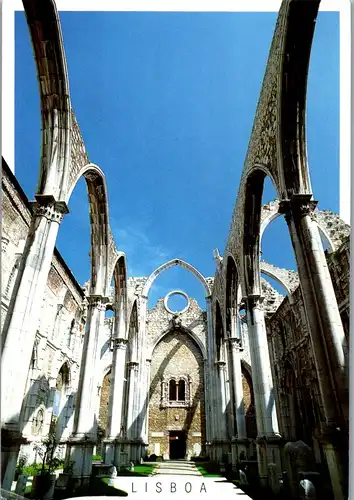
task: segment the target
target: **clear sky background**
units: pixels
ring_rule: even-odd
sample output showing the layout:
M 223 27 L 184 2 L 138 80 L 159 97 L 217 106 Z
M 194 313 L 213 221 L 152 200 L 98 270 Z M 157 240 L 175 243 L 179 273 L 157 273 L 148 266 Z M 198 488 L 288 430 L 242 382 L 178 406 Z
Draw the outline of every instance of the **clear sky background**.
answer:
M 132 276 L 147 276 L 157 267 L 174 257 L 186 260 L 206 276 L 214 276 L 213 248 L 224 251 L 239 183 L 277 15 L 273 13 L 222 13 L 64 12 L 60 14 L 68 65 L 72 102 L 91 162 L 100 166 L 107 177 L 111 226 L 118 248 L 127 253 L 128 273 Z M 309 73 L 307 125 L 309 163 L 314 195 L 320 207 L 339 212 L 339 13 L 320 12 L 317 20 Z M 37 184 L 40 155 L 40 114 L 38 86 L 30 39 L 23 12 L 17 12 L 15 29 L 16 71 L 15 173 L 29 199 L 33 199 Z M 56 245 L 81 285 L 90 278 L 90 232 L 85 181 L 80 179 L 69 203 L 70 214 L 64 217 Z M 263 258 L 281 267 L 297 269 L 285 220 L 278 218 L 266 231 L 262 244 Z M 156 280 L 149 298 L 150 306 L 173 289 L 182 289 L 205 306 L 203 288 L 197 280 L 184 269 L 174 267 Z M 275 190 L 267 180 L 263 200 L 267 202 L 275 197 Z M 171 307 L 180 304 L 177 296 Z

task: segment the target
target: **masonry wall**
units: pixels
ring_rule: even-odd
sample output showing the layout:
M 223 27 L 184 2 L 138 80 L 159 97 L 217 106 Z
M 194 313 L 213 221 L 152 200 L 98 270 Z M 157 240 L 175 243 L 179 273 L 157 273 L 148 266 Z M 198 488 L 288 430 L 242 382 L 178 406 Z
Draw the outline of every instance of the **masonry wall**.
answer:
M 155 453 L 159 450 L 159 454 L 169 453 L 169 431 L 185 431 L 187 435 L 187 450 L 192 455 L 200 455 L 205 438 L 204 433 L 205 426 L 204 417 L 205 413 L 204 396 L 204 366 L 202 356 L 199 348 L 188 334 L 177 331 L 172 331 L 163 338 L 156 347 L 153 353 L 151 365 L 149 412 L 149 453 Z M 163 380 L 166 385 L 168 393 L 168 384 L 171 377 L 175 377 L 178 381 L 181 377 L 190 378 L 191 384 L 190 404 L 184 407 L 175 405 L 175 403 L 169 401 L 168 394 L 165 404 L 161 403 L 164 397 L 163 388 Z M 185 399 L 189 399 L 187 393 Z

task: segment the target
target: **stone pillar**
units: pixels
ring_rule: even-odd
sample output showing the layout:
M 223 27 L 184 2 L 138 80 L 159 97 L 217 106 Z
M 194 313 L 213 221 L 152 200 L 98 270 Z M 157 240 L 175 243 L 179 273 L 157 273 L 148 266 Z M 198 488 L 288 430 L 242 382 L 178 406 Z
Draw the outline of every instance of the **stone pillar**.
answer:
M 144 394 L 145 394 L 144 416 L 143 425 L 142 430 L 143 428 L 142 438 L 145 444 L 147 444 L 149 440 L 148 435 L 149 410 L 149 401 L 150 381 L 151 359 L 146 359 L 146 382 Z
M 213 441 L 218 438 L 218 418 L 217 414 L 218 406 L 217 402 L 216 379 L 216 373 L 214 361 L 215 357 L 213 324 L 212 307 L 212 300 L 210 296 L 206 297 L 207 315 L 207 351 L 208 361 L 207 359 L 208 370 L 206 370 L 208 380 L 209 394 L 209 405 L 210 409 L 209 413 L 210 421 L 210 440 Z
M 247 320 L 250 348 L 252 374 L 256 411 L 257 433 L 257 449 L 258 465 L 261 484 L 265 486 L 267 483 L 268 469 L 267 464 L 268 460 L 267 457 L 268 450 L 272 449 L 272 461 L 278 464 L 281 473 L 280 454 L 278 444 L 280 437 L 279 433 L 274 390 L 272 378 L 266 331 L 264 318 L 263 305 L 263 297 L 254 295 L 246 297 L 247 313 Z
M 139 312 L 138 323 L 139 327 L 137 332 L 139 348 L 135 359 L 139 362 L 138 369 L 136 376 L 136 386 L 140 389 L 136 391 L 135 400 L 135 437 L 143 441 L 145 415 L 146 395 L 145 389 L 146 383 L 146 368 L 147 370 L 146 361 L 146 341 L 147 337 L 146 332 L 147 319 L 146 321 L 148 298 L 145 296 L 139 296 Z
M 40 316 L 43 297 L 49 273 L 59 227 L 65 213 L 69 213 L 65 203 L 56 201 L 52 196 L 41 196 L 37 195 L 37 203 L 32 204 L 34 211 L 14 288 L 13 301 L 11 301 L 2 331 L 1 388 L 1 414 L 2 428 L 7 436 L 12 432 L 14 437 L 9 440 L 14 443 L 19 441 L 22 429 L 20 423 L 21 410 L 37 327 Z M 13 458 L 19 450 L 19 444 L 12 444 L 9 460 L 2 456 L 8 465 L 2 486 L 5 489 L 9 489 L 14 475 L 16 462 Z
M 129 386 L 128 391 L 128 407 L 127 430 L 127 435 L 129 439 L 135 439 L 135 417 L 136 419 L 135 410 L 135 404 L 134 406 L 135 399 L 135 392 L 136 386 L 135 382 L 138 371 L 139 363 L 133 361 L 128 363 L 129 370 L 128 381 Z
M 347 496 L 344 490 L 343 471 L 348 466 L 341 458 L 336 446 L 341 440 L 340 434 L 345 435 L 345 427 L 348 420 L 349 405 L 348 386 L 348 348 L 334 290 L 317 225 L 313 218 L 313 212 L 317 204 L 310 195 L 294 195 L 291 200 L 285 200 L 280 204 L 280 209 L 285 215 L 295 254 L 305 310 L 309 326 L 309 331 L 314 354 L 314 358 L 327 428 L 322 429 L 321 440 L 328 442 L 324 447 L 333 489 L 337 498 L 341 500 Z
M 72 476 L 84 483 L 88 481 L 91 474 L 93 448 L 96 442 L 96 431 L 94 423 L 95 408 L 94 399 L 97 391 L 94 386 L 95 376 L 97 347 L 100 327 L 104 320 L 104 315 L 107 299 L 98 295 L 92 295 L 88 297 L 88 311 L 83 349 L 81 361 L 79 381 L 74 419 L 73 433 L 69 439 L 68 444 L 65 461 L 65 466 L 70 465 L 70 462 L 74 462 Z
M 123 409 L 124 381 L 126 349 L 128 341 L 123 338 L 115 338 L 113 341 L 113 353 L 112 368 L 109 404 L 108 419 L 106 433 L 107 438 L 104 443 L 105 449 L 104 458 L 105 464 L 112 464 L 114 461 L 114 465 L 118 467 L 119 452 L 115 449 L 120 446 L 115 442 L 121 437 L 121 432 Z
M 229 343 L 231 354 L 232 371 L 233 375 L 233 394 L 235 405 L 235 409 L 237 428 L 237 435 L 238 439 L 243 440 L 247 438 L 246 432 L 245 411 L 244 406 L 243 387 L 242 382 L 241 359 L 240 353 L 242 352 L 241 339 L 234 337 L 229 337 Z
M 113 345 L 114 350 L 113 355 L 112 369 L 111 382 L 109 404 L 109 411 L 107 431 L 107 438 L 118 438 L 120 434 L 122 421 L 123 399 L 124 380 L 125 370 L 125 361 L 127 344 L 127 340 L 123 338 L 115 338 Z
M 226 365 L 226 361 L 218 361 L 216 364 L 218 368 L 219 382 L 219 387 L 221 399 L 221 408 L 219 408 L 219 434 L 220 438 L 225 439 L 227 438 L 227 429 L 226 406 L 226 389 L 225 385 L 226 381 L 225 379 Z
M 283 201 L 279 209 L 286 213 L 285 218 L 288 224 L 297 262 L 301 289 L 304 295 L 304 304 L 307 316 L 311 308 L 310 316 L 315 314 L 317 318 L 319 339 L 327 351 L 328 359 L 335 383 L 336 394 L 339 401 L 344 420 L 348 423 L 349 403 L 348 378 L 348 347 L 333 286 L 317 225 L 313 218 L 313 212 L 317 204 L 310 195 L 294 195 L 290 201 Z M 310 328 L 311 338 L 314 342 L 313 334 L 317 334 Z M 329 367 L 317 366 L 327 372 Z M 317 357 L 317 342 L 315 352 Z M 320 375 L 319 384 L 321 385 Z M 333 405 L 333 396 L 331 406 Z

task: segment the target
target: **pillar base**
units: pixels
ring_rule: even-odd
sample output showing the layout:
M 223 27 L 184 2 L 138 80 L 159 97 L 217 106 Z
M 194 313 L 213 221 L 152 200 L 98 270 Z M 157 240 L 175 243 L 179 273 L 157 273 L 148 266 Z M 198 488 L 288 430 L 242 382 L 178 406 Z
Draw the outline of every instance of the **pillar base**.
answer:
M 108 438 L 103 441 L 104 447 L 104 463 L 108 465 L 115 465 L 118 470 L 122 467 L 128 466 L 130 462 L 139 463 L 145 452 L 147 444 L 141 439 Z
M 70 437 L 67 444 L 64 469 L 70 470 L 70 476 L 73 478 L 80 478 L 80 483 L 83 484 L 90 478 L 92 470 L 92 460 L 93 452 L 96 441 L 92 436 L 83 436 L 78 434 Z
M 240 438 L 240 440 L 237 436 L 232 438 L 231 442 L 232 462 L 232 469 L 237 472 L 239 464 L 243 461 L 248 460 L 248 448 L 250 443 L 249 439 L 245 438 Z
M 29 443 L 27 440 L 18 429 L 10 429 L 4 426 L 1 430 L 1 479 L 1 484 L 3 489 L 10 491 L 14 477 L 19 453 L 21 445 Z
M 257 437 L 256 444 L 259 475 L 260 482 L 263 487 L 267 487 L 269 485 L 275 494 L 280 492 L 280 481 L 282 477 L 281 445 L 285 442 L 279 434 L 274 434 L 270 436 Z

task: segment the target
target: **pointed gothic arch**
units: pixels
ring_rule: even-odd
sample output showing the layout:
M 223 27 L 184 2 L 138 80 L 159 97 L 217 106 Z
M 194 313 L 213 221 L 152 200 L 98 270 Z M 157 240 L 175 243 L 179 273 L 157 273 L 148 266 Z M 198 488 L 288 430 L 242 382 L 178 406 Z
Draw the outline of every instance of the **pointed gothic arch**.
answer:
M 149 293 L 151 287 L 156 278 L 163 272 L 170 268 L 176 266 L 180 266 L 185 269 L 189 271 L 200 281 L 203 286 L 205 291 L 206 297 L 209 297 L 211 292 L 208 284 L 204 276 L 194 267 L 190 264 L 180 259 L 174 259 L 169 261 L 162 265 L 158 268 L 150 275 L 145 284 L 143 289 L 142 296 L 147 297 Z

